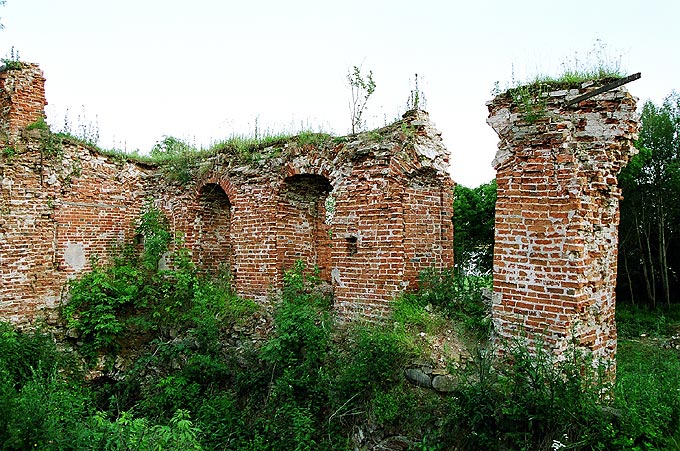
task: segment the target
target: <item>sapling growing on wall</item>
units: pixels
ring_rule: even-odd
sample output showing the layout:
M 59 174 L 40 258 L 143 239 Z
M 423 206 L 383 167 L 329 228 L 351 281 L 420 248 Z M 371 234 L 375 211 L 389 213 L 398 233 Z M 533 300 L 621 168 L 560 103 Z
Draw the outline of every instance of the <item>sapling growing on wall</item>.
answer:
M 373 79 L 372 71 L 369 70 L 368 75 L 364 76 L 361 72 L 361 68 L 357 66 L 348 71 L 347 77 L 351 90 L 351 100 L 350 104 L 351 118 L 351 133 L 353 134 L 359 131 L 364 124 L 362 117 L 364 111 L 368 100 L 375 90 L 376 84 Z
M 419 86 L 419 78 L 417 72 L 415 75 L 414 88 L 410 92 L 409 97 L 407 100 L 407 110 L 425 110 L 426 106 L 426 100 L 424 94 Z

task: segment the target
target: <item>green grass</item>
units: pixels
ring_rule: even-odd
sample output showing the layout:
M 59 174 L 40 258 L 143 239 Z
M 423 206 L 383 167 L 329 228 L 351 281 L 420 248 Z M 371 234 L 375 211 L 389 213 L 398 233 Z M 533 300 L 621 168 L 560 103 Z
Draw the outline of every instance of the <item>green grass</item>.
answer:
M 615 79 L 622 78 L 625 74 L 621 66 L 621 55 L 612 56 L 611 50 L 602 40 L 598 39 L 593 43 L 593 47 L 581 55 L 575 51 L 572 56 L 565 58 L 561 64 L 561 70 L 557 75 L 545 74 L 537 74 L 524 83 L 513 79 L 512 85 L 508 91 L 522 87 L 535 87 L 546 85 L 552 88 L 559 88 L 576 87 L 585 81 Z
M 0 323 L 0 449 L 90 450 L 149 449 L 162 442 L 165 449 L 296 450 L 363 450 L 368 444 L 354 442 L 357 431 L 380 431 L 383 437 L 400 435 L 410 437 L 410 450 L 430 451 L 457 450 L 663 450 L 680 449 L 680 343 L 670 334 L 679 324 L 676 310 L 664 312 L 662 323 L 658 312 L 620 309 L 619 329 L 632 331 L 619 341 L 618 376 L 614 387 L 590 366 L 588 358 L 575 351 L 559 362 L 547 353 L 535 356 L 519 345 L 501 362 L 486 347 L 470 348 L 474 361 L 451 371 L 459 382 L 454 392 L 444 395 L 408 384 L 402 375 L 405 367 L 426 357 L 427 349 L 416 343 L 422 330 L 429 334 L 448 333 L 457 323 L 478 341 L 474 326 L 485 326 L 478 290 L 489 282 L 485 279 L 455 277 L 451 271 L 431 270 L 422 274 L 421 289 L 395 300 L 393 317 L 383 323 L 341 326 L 334 320 L 331 299 L 315 288 L 319 277 L 299 263 L 284 275 L 286 287 L 275 299 L 269 335 L 253 342 L 252 335 L 235 334 L 234 324 L 247 331 L 257 305 L 230 295 L 227 278 L 201 279 L 180 251 L 177 270 L 158 274 L 153 263 L 162 247 L 152 249 L 121 266 L 103 267 L 93 276 L 82 277 L 80 291 L 87 298 L 79 310 L 81 321 L 100 306 L 106 307 L 121 321 L 150 314 L 141 340 L 128 337 L 143 321 L 114 336 L 120 347 L 99 347 L 98 352 L 114 351 L 128 363 L 88 384 L 79 371 L 75 354 L 58 350 L 52 338 L 41 331 L 22 333 Z M 147 234 L 163 224 L 146 214 Z M 95 333 L 109 333 L 97 326 L 111 321 L 96 315 Z M 83 329 L 82 341 L 89 341 L 88 329 Z M 141 306 L 136 312 L 125 305 Z
M 562 85 L 566 85 L 570 86 L 577 85 L 589 80 L 600 80 L 617 79 L 621 78 L 625 75 L 617 68 L 596 67 L 590 69 L 578 70 L 570 69 L 556 76 L 544 75 L 539 75 L 529 82 L 528 85 L 537 84 Z
M 624 77 L 619 71 L 599 67 L 585 70 L 568 70 L 556 76 L 540 75 L 525 83 L 516 83 L 505 92 L 519 109 L 527 123 L 531 124 L 546 116 L 547 95 L 550 91 L 579 88 L 586 81 L 598 81 L 603 83 Z
M 680 351 L 674 348 L 666 348 L 668 344 L 663 341 L 646 339 L 641 341 L 619 340 L 617 363 L 618 367 L 615 394 L 615 406 L 621 413 L 620 418 L 622 435 L 630 440 L 632 449 L 680 449 Z M 641 443 L 652 443 L 656 448 L 649 445 L 645 448 Z M 640 444 L 638 448 L 633 448 L 636 444 Z
M 670 308 L 663 307 L 656 309 L 650 309 L 645 306 L 639 306 L 621 303 L 616 306 L 616 314 L 618 335 L 620 339 L 636 339 L 642 336 L 655 337 L 659 337 L 668 336 L 680 332 L 680 305 L 674 305 Z
M 61 143 L 84 146 L 120 162 L 131 162 L 159 167 L 169 180 L 186 185 L 200 176 L 202 164 L 214 157 L 221 154 L 242 164 L 257 164 L 273 158 L 279 157 L 288 144 L 294 142 L 301 146 L 309 145 L 320 146 L 334 142 L 330 134 L 307 131 L 302 131 L 296 134 L 280 133 L 265 134 L 257 137 L 243 135 L 235 136 L 217 142 L 206 148 L 197 148 L 179 139 L 169 136 L 164 137 L 154 146 L 149 155 L 141 154 L 137 151 L 130 153 L 115 149 L 103 149 L 91 140 L 81 138 L 70 133 L 61 132 L 52 134 Z
M 621 68 L 621 58 L 611 58 L 605 44 L 598 39 L 592 49 L 582 59 L 576 52 L 572 58 L 567 58 L 562 64 L 562 70 L 556 75 L 540 73 L 525 81 L 517 80 L 513 77 L 512 81 L 503 93 L 497 81 L 491 94 L 508 96 L 523 115 L 524 120 L 531 125 L 546 116 L 547 95 L 550 91 L 579 88 L 587 81 L 596 81 L 603 83 L 624 77 L 625 74 Z

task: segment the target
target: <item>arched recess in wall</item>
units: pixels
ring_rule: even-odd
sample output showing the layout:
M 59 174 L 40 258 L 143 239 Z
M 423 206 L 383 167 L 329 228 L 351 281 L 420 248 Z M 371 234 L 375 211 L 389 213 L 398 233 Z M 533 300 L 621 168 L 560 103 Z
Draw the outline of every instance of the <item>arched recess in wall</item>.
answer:
M 277 213 L 277 264 L 280 274 L 292 267 L 297 260 L 302 260 L 308 268 L 318 267 L 320 279 L 330 283 L 330 244 L 331 238 L 329 234 L 330 227 L 327 220 L 326 201 L 333 187 L 325 176 L 310 174 L 297 174 L 284 179 L 279 195 Z
M 198 211 L 196 224 L 197 240 L 197 261 L 200 268 L 207 271 L 230 270 L 233 266 L 233 249 L 231 239 L 231 227 L 232 205 L 228 196 L 218 183 L 207 183 L 201 187 L 198 193 Z

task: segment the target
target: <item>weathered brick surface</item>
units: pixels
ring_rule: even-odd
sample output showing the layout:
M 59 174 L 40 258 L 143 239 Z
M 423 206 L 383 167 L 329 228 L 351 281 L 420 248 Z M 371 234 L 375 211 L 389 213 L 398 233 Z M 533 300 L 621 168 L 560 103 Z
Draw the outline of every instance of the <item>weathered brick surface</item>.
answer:
M 447 173 L 448 154 L 425 112 L 410 112 L 403 121 L 373 132 L 329 141 L 308 143 L 296 139 L 262 150 L 263 157 L 246 162 L 226 150 L 198 164 L 195 181 L 185 186 L 168 181 L 158 167 L 120 160 L 76 143 L 64 143 L 57 152 L 45 150 L 45 132 L 24 129 L 44 115 L 44 78 L 36 65 L 26 65 L 23 70 L 0 73 L 0 80 L 8 89 L 0 95 L 2 131 L 0 146 L 12 145 L 17 155 L 0 157 L 0 317 L 19 324 L 30 323 L 40 316 L 54 321 L 53 309 L 62 300 L 69 278 L 90 268 L 92 258 L 105 261 L 117 247 L 134 239 L 134 222 L 148 201 L 165 211 L 173 230 L 183 237 L 193 259 L 202 269 L 215 270 L 225 266 L 232 272 L 237 293 L 262 301 L 282 284 L 282 274 L 298 260 L 319 268 L 319 276 L 333 287 L 338 313 L 347 320 L 355 316 L 374 318 L 385 316 L 392 298 L 416 279 L 418 271 L 427 266 L 449 266 L 453 264 L 453 244 L 451 192 L 453 185 Z M 329 195 L 335 202 L 331 212 L 325 211 Z
M 12 143 L 18 139 L 21 131 L 31 124 L 45 117 L 44 109 L 47 103 L 44 89 L 45 79 L 42 72 L 36 64 L 22 63 L 23 69 L 7 70 L 0 72 L 0 115 L 3 119 L 0 123 L 0 136 L 3 141 Z
M 617 175 L 634 151 L 633 144 L 637 131 L 636 100 L 622 87 L 566 108 L 562 106 L 565 101 L 596 88 L 601 84 L 587 83 L 579 89 L 546 92 L 543 96 L 544 116 L 532 123 L 527 122 L 524 111 L 507 94 L 499 96 L 489 103 L 489 123 L 499 135 L 500 140 L 494 166 L 497 171 L 498 192 L 495 224 L 493 321 L 500 344 L 523 336 L 533 348 L 539 341 L 561 356 L 571 343 L 593 352 L 596 361 L 613 365 L 616 348 L 616 329 L 614 317 L 620 190 L 617 185 Z
M 14 145 L 18 154 L 10 158 L 4 157 L 1 165 L 0 220 L 0 316 L 16 322 L 31 322 L 37 315 L 45 316 L 43 310 L 55 307 L 61 298 L 67 279 L 77 272 L 89 269 L 92 258 L 106 261 L 115 247 L 132 238 L 134 219 L 138 216 L 144 195 L 145 170 L 129 163 L 116 162 L 82 146 L 63 144 L 63 154 L 48 156 L 41 152 L 39 141 L 22 139 Z
M 16 323 L 29 323 L 40 317 L 55 318 L 49 313 L 59 304 L 67 279 L 75 273 L 89 268 L 91 258 L 107 259 L 110 248 L 123 241 L 132 229 L 129 224 L 139 211 L 139 197 L 143 192 L 144 170 L 128 163 L 115 162 L 82 146 L 45 144 L 46 134 L 39 129 L 27 130 L 28 126 L 44 118 L 44 79 L 37 65 L 25 64 L 22 70 L 11 70 L 0 73 L 0 148 L 4 149 L 0 169 L 0 317 Z
M 238 292 L 254 298 L 264 299 L 271 289 L 280 288 L 284 271 L 301 258 L 309 267 L 318 266 L 320 278 L 332 285 L 339 314 L 345 318 L 382 316 L 389 310 L 389 301 L 398 293 L 416 280 L 418 271 L 427 266 L 447 266 L 453 263 L 453 244 L 451 191 L 453 185 L 447 174 L 448 156 L 439 136 L 424 112 L 411 112 L 404 121 L 374 132 L 313 145 L 290 141 L 274 152 L 265 148 L 263 153 L 276 155 L 246 166 L 233 159 L 220 157 L 218 161 L 205 163 L 211 169 L 205 177 L 211 183 L 227 184 L 232 208 L 231 236 L 234 252 L 233 269 Z M 326 205 L 329 195 L 333 200 L 332 212 L 327 213 Z

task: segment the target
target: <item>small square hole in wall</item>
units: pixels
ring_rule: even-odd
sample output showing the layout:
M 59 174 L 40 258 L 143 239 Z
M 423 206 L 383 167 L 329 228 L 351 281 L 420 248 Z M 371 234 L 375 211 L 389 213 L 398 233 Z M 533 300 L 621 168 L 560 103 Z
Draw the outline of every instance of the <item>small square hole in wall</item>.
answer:
M 356 255 L 358 250 L 357 243 L 357 237 L 355 236 L 350 236 L 346 238 L 348 255 L 349 254 L 351 256 Z

